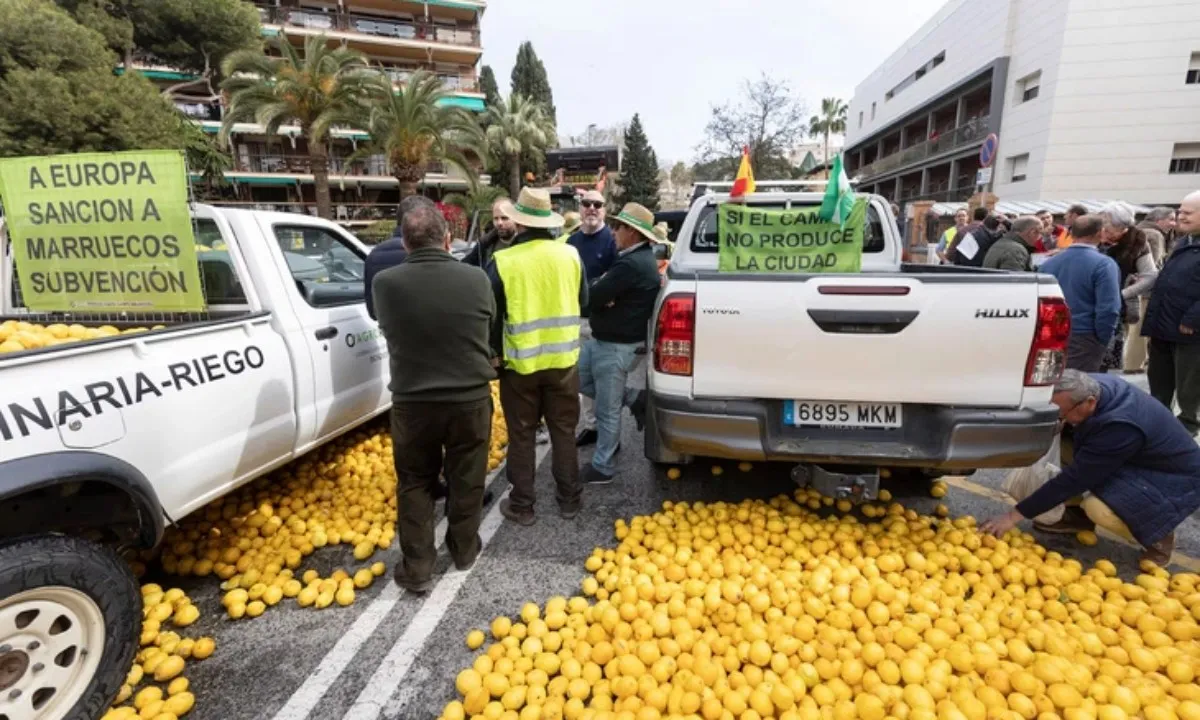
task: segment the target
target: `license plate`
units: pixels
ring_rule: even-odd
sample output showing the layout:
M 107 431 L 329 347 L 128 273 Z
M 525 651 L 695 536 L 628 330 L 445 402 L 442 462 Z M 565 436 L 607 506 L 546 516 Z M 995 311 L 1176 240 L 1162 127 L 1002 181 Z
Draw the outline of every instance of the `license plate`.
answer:
M 841 428 L 898 428 L 902 426 L 902 418 L 901 405 L 892 403 L 863 403 L 795 400 L 784 404 L 784 424 L 792 426 L 826 427 Z

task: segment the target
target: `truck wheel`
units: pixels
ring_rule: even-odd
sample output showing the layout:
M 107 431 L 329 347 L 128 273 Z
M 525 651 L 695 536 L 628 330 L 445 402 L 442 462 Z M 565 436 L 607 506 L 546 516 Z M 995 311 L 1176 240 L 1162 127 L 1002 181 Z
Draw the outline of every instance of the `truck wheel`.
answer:
M 647 399 L 646 420 L 644 431 L 644 452 L 646 459 L 654 463 L 661 464 L 686 465 L 692 463 L 692 457 L 671 451 L 665 447 L 661 440 L 655 420 L 655 411 L 652 399 Z
M 0 718 L 11 720 L 57 719 L 84 720 L 100 717 L 115 698 L 131 666 L 138 645 L 141 615 L 141 596 L 137 582 L 126 565 L 109 549 L 79 538 L 64 536 L 45 536 L 23 540 L 0 548 Z

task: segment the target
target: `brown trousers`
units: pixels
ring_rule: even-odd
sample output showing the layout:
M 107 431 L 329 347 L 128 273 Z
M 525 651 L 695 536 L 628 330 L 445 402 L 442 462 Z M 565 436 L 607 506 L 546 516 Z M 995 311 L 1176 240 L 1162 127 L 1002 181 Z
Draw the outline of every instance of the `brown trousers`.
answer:
M 532 510 L 535 503 L 536 428 L 543 417 L 549 430 L 552 449 L 552 473 L 557 485 L 556 498 L 560 507 L 567 510 L 578 509 L 581 493 L 575 434 L 580 412 L 578 372 L 574 366 L 568 369 L 545 370 L 524 376 L 511 370 L 502 370 L 500 377 L 500 397 L 508 428 L 509 442 L 507 461 L 507 477 L 512 487 L 509 503 L 518 511 Z
M 492 402 L 489 398 L 461 403 L 426 402 L 394 402 L 391 413 L 391 428 L 398 485 L 398 533 L 407 575 L 416 580 L 428 579 L 432 573 L 437 554 L 435 544 L 434 490 L 441 474 L 445 475 L 448 491 L 445 510 L 448 525 L 446 541 L 452 559 L 461 564 L 471 561 L 480 550 L 479 530 L 486 479 L 491 426 Z

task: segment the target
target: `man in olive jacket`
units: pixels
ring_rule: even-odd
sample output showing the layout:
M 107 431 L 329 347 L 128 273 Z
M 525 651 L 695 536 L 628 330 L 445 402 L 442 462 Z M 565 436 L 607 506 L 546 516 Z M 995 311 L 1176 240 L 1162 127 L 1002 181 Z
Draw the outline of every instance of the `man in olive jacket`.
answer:
M 397 480 L 398 532 L 403 559 L 394 572 L 395 583 L 411 592 L 426 592 L 432 587 L 432 572 L 437 555 L 434 534 L 434 504 L 439 475 L 444 473 L 448 487 L 446 544 L 457 569 L 469 569 L 482 549 L 478 531 L 481 521 L 493 409 L 489 382 L 496 378 L 489 336 L 496 313 L 496 302 L 486 274 L 478 268 L 460 263 L 449 252 L 450 234 L 442 214 L 432 205 L 412 209 L 403 217 L 403 240 L 409 256 L 404 264 L 380 272 L 372 287 L 380 325 L 389 348 L 393 402 L 391 424 Z
M 661 284 L 652 244 L 656 242 L 653 213 L 639 204 L 629 202 L 612 221 L 615 231 L 617 254 L 615 261 L 599 278 L 591 279 L 588 304 L 592 337 L 583 346 L 579 363 L 580 393 L 594 400 L 598 434 L 596 448 L 590 463 L 581 469 L 581 477 L 588 485 L 611 483 L 616 473 L 614 458 L 620 444 L 621 417 L 624 407 L 629 406 L 640 430 L 644 425 L 645 394 L 626 387 L 626 380 L 636 361 L 638 348 L 646 339 L 648 326 Z
M 1040 237 L 1042 224 L 1040 220 L 1034 216 L 1022 216 L 1013 221 L 1012 230 L 1004 235 L 988 249 L 983 264 L 984 268 L 1023 272 L 1032 271 L 1032 250 Z

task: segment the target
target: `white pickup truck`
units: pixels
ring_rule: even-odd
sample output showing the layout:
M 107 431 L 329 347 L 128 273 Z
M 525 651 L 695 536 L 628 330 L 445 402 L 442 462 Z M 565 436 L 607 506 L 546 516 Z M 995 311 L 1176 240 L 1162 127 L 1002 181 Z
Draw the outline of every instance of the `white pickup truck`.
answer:
M 200 316 L 136 317 L 95 323 L 121 327 L 163 325 L 162 329 L 0 355 L 0 718 L 99 718 L 121 686 L 138 644 L 142 598 L 135 580 L 115 550 L 155 547 L 169 523 L 390 408 L 386 344 L 364 308 L 364 246 L 337 225 L 310 216 L 194 207 L 198 245 L 212 249 L 198 253 L 209 312 Z M 87 324 L 87 317 L 36 318 L 19 305 L 19 292 L 0 226 L 0 319 Z
M 875 491 L 880 473 L 930 476 L 1033 463 L 1049 449 L 1059 415 L 1051 401 L 1052 387 L 1063 369 L 1070 317 L 1059 287 L 1051 276 L 902 263 L 897 227 L 885 198 L 869 196 L 861 274 L 752 274 L 718 271 L 717 209 L 729 196 L 710 192 L 696 198 L 682 227 L 649 335 L 648 402 L 645 455 L 656 463 L 688 463 L 697 455 L 745 461 L 791 461 L 858 478 L 874 475 L 874 482 L 834 482 L 837 493 Z M 821 205 L 823 193 L 785 190 L 749 195 L 748 204 L 779 209 Z

